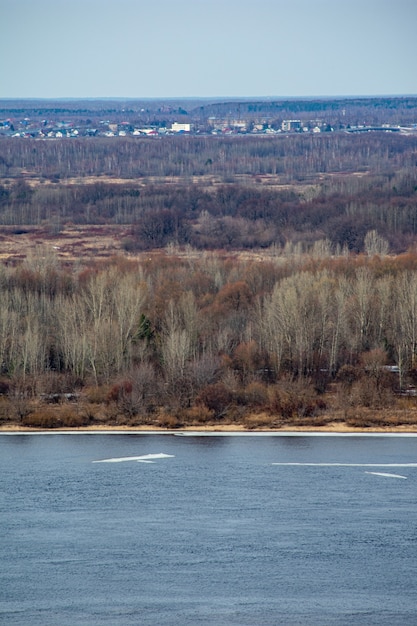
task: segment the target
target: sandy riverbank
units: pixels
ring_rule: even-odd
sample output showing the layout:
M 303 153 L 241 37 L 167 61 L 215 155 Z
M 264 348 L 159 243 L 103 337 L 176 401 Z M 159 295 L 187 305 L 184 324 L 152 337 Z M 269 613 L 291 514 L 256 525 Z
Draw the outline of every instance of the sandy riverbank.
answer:
M 112 425 L 94 425 L 83 427 L 44 429 L 25 427 L 18 424 L 4 424 L 0 426 L 0 433 L 20 432 L 24 433 L 43 432 L 53 433 L 68 432 L 119 432 L 175 433 L 182 432 L 215 432 L 232 433 L 237 432 L 254 433 L 258 432 L 269 433 L 305 432 L 336 433 L 361 433 L 365 434 L 370 433 L 417 433 L 417 426 L 403 425 L 392 427 L 377 427 L 375 426 L 364 429 L 352 427 L 343 422 L 330 422 L 324 426 L 303 426 L 287 424 L 285 427 L 272 429 L 266 428 L 249 429 L 239 424 L 206 425 L 202 426 L 191 426 L 175 429 L 168 429 L 160 427 L 141 425 L 142 426 Z

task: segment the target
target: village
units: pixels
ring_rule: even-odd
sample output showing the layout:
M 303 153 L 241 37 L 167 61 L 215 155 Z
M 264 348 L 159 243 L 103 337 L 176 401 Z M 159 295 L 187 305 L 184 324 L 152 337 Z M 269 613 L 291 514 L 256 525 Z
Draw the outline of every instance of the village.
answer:
M 407 134 L 417 133 L 417 124 L 395 125 L 390 123 L 374 124 L 361 124 L 355 125 L 339 123 L 333 125 L 325 119 L 313 119 L 309 120 L 293 119 L 286 119 L 270 121 L 264 119 L 260 121 L 247 118 L 219 117 L 212 116 L 203 121 L 185 122 L 174 121 L 167 123 L 156 119 L 153 123 L 143 125 L 128 121 L 97 120 L 93 125 L 90 119 L 74 121 L 70 120 L 46 119 L 40 120 L 27 117 L 21 118 L 17 116 L 13 119 L 9 118 L 0 121 L 0 139 L 5 137 L 41 139 L 55 139 L 87 137 L 157 137 L 175 135 L 196 135 L 200 136 L 219 135 L 264 135 L 269 136 L 291 134 L 314 134 L 334 132 L 354 133 L 375 132 L 393 132 Z

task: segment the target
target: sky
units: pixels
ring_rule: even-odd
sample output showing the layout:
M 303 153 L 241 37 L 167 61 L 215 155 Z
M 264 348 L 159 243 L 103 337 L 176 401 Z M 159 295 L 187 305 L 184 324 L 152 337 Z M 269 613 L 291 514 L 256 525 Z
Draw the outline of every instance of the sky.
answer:
M 417 0 L 0 0 L 0 98 L 138 98 L 297 97 L 332 96 L 417 95 Z

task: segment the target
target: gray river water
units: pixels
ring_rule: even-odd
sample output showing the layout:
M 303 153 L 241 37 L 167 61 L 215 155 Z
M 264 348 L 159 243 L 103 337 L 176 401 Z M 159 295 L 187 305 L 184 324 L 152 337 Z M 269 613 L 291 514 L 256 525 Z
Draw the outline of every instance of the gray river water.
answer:
M 129 434 L 0 435 L 0 624 L 11 625 L 67 625 L 250 626 L 414 626 L 417 622 L 417 438 L 385 436 L 190 436 Z

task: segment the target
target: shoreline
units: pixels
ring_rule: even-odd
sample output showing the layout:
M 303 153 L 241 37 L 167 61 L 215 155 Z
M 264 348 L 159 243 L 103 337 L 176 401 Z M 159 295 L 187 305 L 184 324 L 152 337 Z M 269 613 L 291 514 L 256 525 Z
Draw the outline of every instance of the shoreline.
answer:
M 22 426 L 18 424 L 0 425 L 0 434 L 73 434 L 77 433 L 94 434 L 179 434 L 185 433 L 212 434 L 238 434 L 255 435 L 259 433 L 274 435 L 294 433 L 302 433 L 307 434 L 311 433 L 332 435 L 337 434 L 356 434 L 360 435 L 373 434 L 390 434 L 417 435 L 417 426 L 404 425 L 393 427 L 374 426 L 367 428 L 358 428 L 350 426 L 343 422 L 332 422 L 322 426 L 302 426 L 294 424 L 289 424 L 284 427 L 272 429 L 268 428 L 257 428 L 249 429 L 240 424 L 207 425 L 201 426 L 190 426 L 174 429 L 144 425 L 138 426 L 116 425 L 96 425 L 80 427 L 39 428 Z

